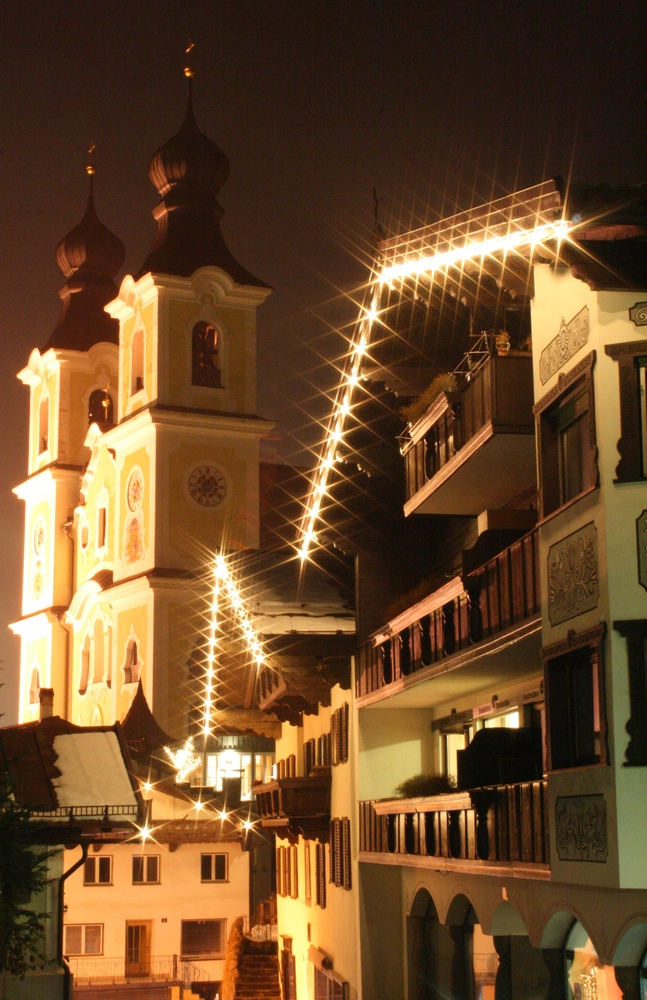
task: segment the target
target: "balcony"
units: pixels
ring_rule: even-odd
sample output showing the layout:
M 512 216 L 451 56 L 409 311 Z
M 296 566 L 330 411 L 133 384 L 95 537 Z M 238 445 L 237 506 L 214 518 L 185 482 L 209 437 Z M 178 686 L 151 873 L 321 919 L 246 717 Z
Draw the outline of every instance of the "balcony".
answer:
M 411 441 L 404 452 L 406 489 L 405 513 L 477 515 L 487 509 L 500 509 L 536 480 L 533 404 L 532 359 L 529 354 L 512 353 L 507 355 L 490 356 L 460 392 L 442 393 L 411 430 Z
M 480 652 L 494 652 L 496 639 L 499 635 L 507 648 L 511 639 L 535 633 L 539 629 L 540 593 L 537 531 L 532 531 L 462 579 L 458 578 L 394 620 L 384 632 L 359 647 L 356 691 L 359 707 L 378 692 L 393 693 L 449 671 L 469 660 L 474 661 Z
M 147 982 L 156 983 L 179 984 L 189 988 L 195 983 L 209 980 L 209 974 L 194 964 L 176 955 L 168 956 L 149 956 L 146 961 L 137 964 L 135 972 L 133 966 L 127 964 L 125 957 L 68 957 L 67 961 L 74 978 L 75 993 L 78 986 L 85 985 L 92 986 L 133 982 L 142 983 Z
M 520 877 L 550 878 L 549 858 L 547 781 L 543 780 L 495 786 L 475 790 L 423 798 L 369 801 L 359 802 L 360 842 L 360 861 L 373 862 L 488 874 L 514 874 Z
M 257 801 L 257 807 L 261 824 L 264 828 L 271 829 L 281 837 L 295 838 L 301 835 L 306 839 L 328 840 L 329 832 L 331 788 L 332 781 L 330 768 L 317 768 L 316 772 L 307 777 L 281 777 L 270 782 L 253 786 L 253 791 Z

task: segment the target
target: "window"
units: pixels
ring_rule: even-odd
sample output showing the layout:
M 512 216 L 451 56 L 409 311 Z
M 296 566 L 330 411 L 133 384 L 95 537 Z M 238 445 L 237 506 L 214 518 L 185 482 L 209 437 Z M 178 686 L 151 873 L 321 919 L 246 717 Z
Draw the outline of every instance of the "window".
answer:
M 332 970 L 314 967 L 315 1000 L 348 1000 L 349 994 L 349 983 Z
M 192 336 L 192 384 L 196 386 L 212 387 L 221 388 L 221 335 L 216 327 L 201 321 L 194 326 Z
M 142 327 L 138 327 L 133 334 L 131 345 L 131 396 L 144 389 L 144 331 Z
M 311 887 L 311 864 L 310 845 L 309 841 L 304 841 L 304 872 L 305 894 L 305 899 L 306 905 L 310 906 L 312 902 Z
M 606 761 L 606 733 L 604 703 L 604 685 L 602 647 L 604 631 L 603 625 L 542 650 L 545 663 L 546 697 L 548 732 L 548 770 L 554 770 L 591 765 Z
M 330 824 L 329 881 L 339 887 L 349 890 L 351 889 L 351 856 L 350 833 L 350 822 L 348 818 L 333 819 Z
M 316 842 L 315 865 L 315 897 L 316 905 L 322 908 L 326 908 L 326 853 L 325 844 Z
M 228 857 L 226 853 L 220 853 L 216 854 L 201 854 L 201 882 L 224 882 L 228 881 Z
M 303 773 L 305 777 L 309 777 L 316 764 L 316 742 L 314 737 L 304 742 L 303 747 Z
M 291 845 L 289 848 L 290 878 L 289 893 L 292 898 L 298 899 L 298 845 Z
M 541 517 L 545 517 L 597 485 L 598 478 L 592 371 L 596 352 L 592 353 L 565 375 L 560 375 L 558 385 L 536 404 L 537 432 L 540 461 L 540 479 L 539 496 Z
M 96 618 L 94 626 L 93 660 L 92 683 L 98 683 L 103 680 L 104 668 L 105 639 L 104 637 L 103 622 L 101 618 Z
M 210 920 L 182 920 L 181 925 L 181 956 L 187 958 L 219 959 L 223 957 L 226 921 L 222 919 L 212 919 Z
M 29 693 L 29 705 L 35 705 L 39 704 L 40 696 L 40 684 L 39 671 L 37 667 L 33 667 L 31 675 L 31 679 Z
M 138 683 L 140 675 L 140 664 L 138 656 L 138 648 L 137 641 L 133 639 L 128 641 L 126 649 L 126 656 L 124 668 L 124 683 Z
M 87 858 L 84 869 L 84 885 L 108 885 L 112 884 L 112 856 L 100 856 Z
M 38 453 L 41 454 L 48 450 L 49 422 L 49 397 L 44 387 L 39 407 L 39 444 Z
M 113 402 L 109 393 L 104 389 L 96 389 L 90 395 L 88 405 L 88 424 L 96 423 L 99 425 L 113 425 Z
M 160 857 L 156 855 L 139 856 L 132 857 L 132 880 L 133 884 L 158 884 L 160 881 Z
M 90 636 L 86 634 L 81 651 L 81 672 L 79 684 L 79 694 L 82 695 L 86 693 L 89 681 L 90 665 Z
M 292 951 L 292 937 L 283 936 L 283 947 L 281 953 L 281 973 L 283 1000 L 296 1000 L 296 964 L 295 957 Z
M 97 548 L 102 548 L 106 546 L 107 524 L 107 512 L 106 507 L 99 507 L 97 519 Z
M 278 847 L 276 856 L 277 890 L 278 895 L 286 897 L 298 898 L 298 849 L 296 845 L 291 845 L 287 847 Z
M 640 480 L 647 477 L 647 346 L 644 341 L 605 345 L 605 353 L 619 363 L 621 437 L 618 443 L 618 450 L 621 457 L 616 469 L 616 482 L 628 482 Z
M 103 951 L 103 924 L 91 924 L 83 925 L 65 925 L 65 937 L 64 952 L 65 956 L 82 955 L 101 955 Z

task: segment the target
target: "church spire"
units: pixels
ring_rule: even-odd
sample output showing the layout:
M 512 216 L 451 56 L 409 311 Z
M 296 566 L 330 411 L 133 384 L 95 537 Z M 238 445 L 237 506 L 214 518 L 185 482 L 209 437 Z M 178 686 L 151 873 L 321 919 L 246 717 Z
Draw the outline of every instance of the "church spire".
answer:
M 185 116 L 179 131 L 159 148 L 150 160 L 149 177 L 162 198 L 153 213 L 158 225 L 154 245 L 136 277 L 151 271 L 188 277 L 202 266 L 216 266 L 228 273 L 237 283 L 267 287 L 239 264 L 226 246 L 220 227 L 223 210 L 217 200 L 218 193 L 228 178 L 230 167 L 227 155 L 198 128 L 193 109 L 192 83 L 194 76 L 193 63 L 189 60 L 184 70 L 188 83 L 188 95 Z M 192 42 L 187 50 L 189 56 L 193 47 Z
M 125 260 L 125 250 L 123 243 L 98 218 L 95 207 L 93 185 L 95 165 L 89 160 L 85 168 L 89 178 L 89 190 L 85 213 L 80 223 L 61 240 L 56 249 L 56 260 L 67 280 L 60 292 L 63 304 L 60 318 L 44 349 L 55 348 L 86 351 L 94 344 L 100 342 L 118 343 L 118 323 L 107 315 L 103 307 L 118 293 L 114 278 Z M 93 142 L 88 152 L 90 156 L 95 148 Z

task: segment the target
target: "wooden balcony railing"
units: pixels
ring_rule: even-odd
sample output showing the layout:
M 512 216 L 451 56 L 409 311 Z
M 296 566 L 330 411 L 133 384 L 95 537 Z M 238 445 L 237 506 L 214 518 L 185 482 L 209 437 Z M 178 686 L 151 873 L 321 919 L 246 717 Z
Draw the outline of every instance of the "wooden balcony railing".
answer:
M 540 589 L 538 569 L 538 536 L 535 530 L 508 547 L 487 563 L 465 576 L 463 582 L 465 589 L 463 593 L 375 646 L 370 639 L 359 647 L 356 694 L 360 697 L 378 690 L 430 666 L 537 614 L 540 609 Z
M 359 803 L 359 818 L 360 852 L 491 862 L 513 862 L 547 866 L 549 860 L 547 781 L 543 780 L 490 787 L 472 791 L 417 799 L 364 801 Z
M 316 768 L 317 772 L 307 777 L 284 777 L 262 784 L 253 784 L 252 789 L 256 799 L 261 826 L 272 829 L 281 836 L 300 834 L 309 839 L 315 838 L 327 840 L 330 817 L 331 777 L 330 768 Z
M 491 356 L 461 391 L 442 394 L 412 429 L 412 441 L 404 454 L 405 470 L 406 502 L 410 501 L 483 428 L 491 421 L 493 433 L 530 434 L 534 433 L 532 371 L 531 355 Z

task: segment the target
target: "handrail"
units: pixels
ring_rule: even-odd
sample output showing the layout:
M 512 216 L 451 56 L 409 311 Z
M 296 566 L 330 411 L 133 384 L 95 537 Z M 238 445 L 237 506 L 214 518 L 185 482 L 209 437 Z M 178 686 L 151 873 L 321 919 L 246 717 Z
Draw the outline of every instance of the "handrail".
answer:
M 533 529 L 479 568 L 463 576 L 463 592 L 411 622 L 392 635 L 390 628 L 381 629 L 374 637 L 359 647 L 356 697 L 362 697 L 427 668 L 538 614 L 540 610 L 538 539 L 537 530 Z M 433 607 L 434 601 L 428 601 L 427 606 Z
M 458 860 L 497 862 L 520 862 L 544 866 L 549 865 L 548 803 L 547 780 L 495 786 L 452 795 L 444 795 L 427 799 L 364 801 L 359 803 L 360 852 L 442 858 Z
M 125 957 L 85 956 L 68 956 L 67 961 L 76 983 L 114 983 L 135 980 L 170 981 L 181 982 L 186 986 L 209 978 L 208 973 L 190 961 L 176 955 L 167 956 L 150 956 L 148 961 L 140 964 L 136 973 L 128 969 Z

